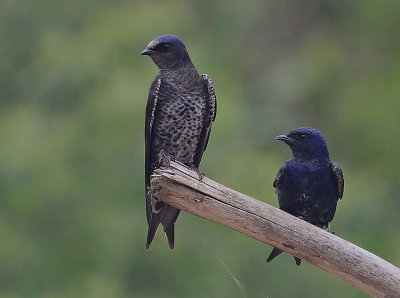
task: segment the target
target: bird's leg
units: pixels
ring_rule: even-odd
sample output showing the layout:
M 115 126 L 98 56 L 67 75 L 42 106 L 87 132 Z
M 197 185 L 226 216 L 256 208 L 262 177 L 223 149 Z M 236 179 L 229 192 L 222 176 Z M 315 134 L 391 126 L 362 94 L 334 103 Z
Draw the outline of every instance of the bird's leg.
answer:
M 159 155 L 159 162 L 160 166 L 164 166 L 165 167 L 169 165 L 171 161 L 175 161 L 175 158 L 164 150 L 165 149 L 161 149 Z
M 198 174 L 200 182 L 201 181 L 202 181 L 205 176 L 206 175 L 202 172 L 196 167 L 192 165 L 192 166 L 189 167 Z
M 154 194 L 160 192 L 161 190 L 161 186 L 157 185 L 153 185 L 155 184 L 152 185 L 147 187 L 147 194 L 145 195 L 148 195 L 152 197 L 153 197 Z M 152 176 L 154 176 L 153 174 Z
M 323 223 L 322 226 L 320 226 L 322 229 L 332 234 L 336 234 L 336 233 L 331 231 L 330 228 L 330 222 L 326 223 Z
M 333 235 L 337 234 L 333 231 L 330 231 L 330 223 L 329 221 L 327 231 L 333 234 Z

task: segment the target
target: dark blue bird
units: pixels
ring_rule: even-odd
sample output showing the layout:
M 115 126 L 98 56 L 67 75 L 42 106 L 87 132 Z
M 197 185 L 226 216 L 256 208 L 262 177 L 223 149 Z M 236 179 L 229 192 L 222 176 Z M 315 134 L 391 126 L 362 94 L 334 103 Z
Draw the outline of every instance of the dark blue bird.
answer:
M 212 124 L 215 119 L 216 111 L 216 97 L 211 79 L 206 75 L 200 75 L 194 66 L 182 41 L 174 35 L 163 35 L 152 40 L 141 54 L 149 56 L 158 67 L 159 72 L 151 84 L 147 103 L 145 125 L 145 174 L 146 196 L 146 209 L 148 228 L 146 248 L 150 246 L 159 225 L 161 223 L 168 240 L 170 248 L 174 248 L 174 226 L 180 210 L 161 201 L 149 194 L 147 190 L 150 185 L 150 178 L 155 169 L 159 167 L 163 156 L 169 156 L 197 170 L 207 145 Z
M 326 142 L 324 138 L 320 132 L 313 128 L 298 128 L 285 135 L 276 136 L 276 140 L 284 141 L 291 149 L 293 153 L 293 158 L 287 161 L 280 169 L 273 184 L 279 200 L 280 209 L 306 221 L 325 230 L 330 231 L 330 223 L 333 219 L 336 209 L 338 199 L 342 199 L 344 188 L 344 182 L 342 170 L 339 166 L 330 160 Z M 266 261 L 269 262 L 282 252 L 275 247 Z M 300 265 L 301 259 L 295 257 L 296 264 Z

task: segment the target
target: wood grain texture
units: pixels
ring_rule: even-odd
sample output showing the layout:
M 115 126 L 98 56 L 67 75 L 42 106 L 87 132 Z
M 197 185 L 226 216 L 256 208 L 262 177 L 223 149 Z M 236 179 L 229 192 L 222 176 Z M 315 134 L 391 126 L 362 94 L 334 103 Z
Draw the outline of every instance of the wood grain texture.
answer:
M 159 199 L 187 212 L 228 227 L 296 256 L 324 270 L 349 283 L 368 294 L 375 297 L 400 297 L 400 269 L 375 255 L 343 239 L 310 224 L 276 208 L 238 192 L 205 177 L 200 182 L 198 173 L 177 162 L 167 160 L 161 168 L 156 170 L 152 177 L 150 192 Z
M 368 294 L 375 297 L 400 297 L 400 269 L 377 256 L 345 240 L 310 224 L 276 208 L 224 186 L 205 177 L 200 182 L 198 173 L 177 162 L 171 161 L 165 161 L 163 167 L 156 170 L 152 177 L 150 192 L 159 199 L 192 214 L 228 227 L 296 256 L 314 265 L 349 283 Z

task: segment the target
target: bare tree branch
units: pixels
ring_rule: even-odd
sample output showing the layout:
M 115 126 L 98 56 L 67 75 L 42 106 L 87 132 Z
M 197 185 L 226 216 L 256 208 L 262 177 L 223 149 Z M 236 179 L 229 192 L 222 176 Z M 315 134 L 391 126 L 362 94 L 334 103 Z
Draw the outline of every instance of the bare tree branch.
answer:
M 200 182 L 198 173 L 177 162 L 169 161 L 152 176 L 150 192 L 159 199 L 187 212 L 228 227 L 296 256 L 316 266 L 353 285 L 371 296 L 382 297 L 400 297 L 400 269 L 375 255 L 341 238 L 323 230 L 267 204 L 228 188 L 205 177 Z

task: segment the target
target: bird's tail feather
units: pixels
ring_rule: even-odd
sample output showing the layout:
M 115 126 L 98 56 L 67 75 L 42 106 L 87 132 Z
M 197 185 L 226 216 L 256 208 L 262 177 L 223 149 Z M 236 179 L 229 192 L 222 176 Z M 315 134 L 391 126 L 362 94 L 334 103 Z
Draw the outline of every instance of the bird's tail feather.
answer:
M 149 225 L 147 238 L 146 247 L 148 249 L 155 235 L 157 230 L 160 223 L 163 225 L 163 229 L 166 235 L 168 240 L 169 246 L 172 250 L 174 247 L 174 224 L 179 214 L 180 210 L 174 207 L 167 204 L 163 204 L 158 213 L 152 213 L 151 219 Z
M 282 251 L 275 247 L 274 247 L 272 251 L 266 261 L 267 262 L 269 262 L 277 256 L 282 253 Z
M 297 257 L 294 256 L 295 261 L 297 266 L 300 266 L 301 264 L 301 259 Z
M 160 212 L 161 223 L 162 223 L 164 231 L 166 235 L 168 240 L 169 246 L 172 250 L 174 247 L 174 224 L 179 214 L 180 210 L 170 205 L 166 204 Z
M 159 213 L 161 222 L 164 228 L 164 231 L 166 231 L 169 226 L 175 223 L 176 220 L 179 214 L 180 210 L 170 205 L 166 204 L 164 204 Z
M 154 214 L 153 212 L 151 219 L 150 225 L 149 225 L 147 238 L 146 245 L 146 249 L 148 249 L 154 237 L 160 223 L 161 222 L 159 214 Z
M 274 258 L 282 253 L 282 251 L 275 247 L 274 247 L 272 251 L 267 259 L 267 262 L 269 262 L 273 260 Z M 297 266 L 301 265 L 301 259 L 295 256 L 294 257 Z
M 174 247 L 174 225 L 172 222 L 172 225 L 171 223 L 167 229 L 165 229 L 165 233 L 167 237 L 170 249 L 173 249 Z

